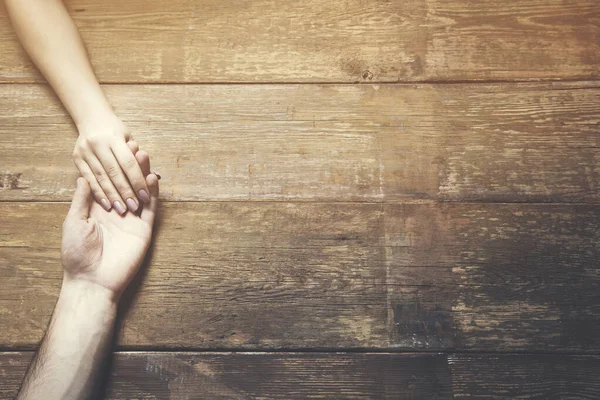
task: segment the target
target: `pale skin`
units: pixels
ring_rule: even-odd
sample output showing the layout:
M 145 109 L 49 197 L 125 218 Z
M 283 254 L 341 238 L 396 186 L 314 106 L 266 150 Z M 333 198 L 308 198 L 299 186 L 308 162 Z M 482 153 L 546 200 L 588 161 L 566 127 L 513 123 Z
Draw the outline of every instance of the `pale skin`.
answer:
M 79 134 L 73 153 L 73 160 L 80 173 L 88 182 L 95 198 L 107 212 L 112 208 L 122 215 L 129 211 L 136 212 L 141 204 L 150 202 L 149 189 L 139 166 L 127 145 L 132 136 L 123 123 L 115 114 L 96 78 L 78 31 L 61 0 L 5 0 L 6 9 L 19 39 L 27 53 L 52 87 L 71 116 L 77 127 Z
M 61 290 L 49 327 L 36 355 L 28 371 L 17 399 L 90 399 L 97 391 L 103 365 L 107 358 L 113 333 L 119 298 L 138 271 L 150 245 L 153 225 L 157 208 L 159 188 L 157 175 L 150 173 L 148 154 L 137 150 L 137 146 L 130 146 L 131 150 L 140 166 L 149 190 L 149 201 L 136 213 L 129 212 L 124 216 L 118 215 L 114 210 L 107 212 L 97 203 L 93 201 L 90 186 L 85 179 L 79 178 L 71 206 L 63 225 L 63 234 L 61 256 L 64 274 Z

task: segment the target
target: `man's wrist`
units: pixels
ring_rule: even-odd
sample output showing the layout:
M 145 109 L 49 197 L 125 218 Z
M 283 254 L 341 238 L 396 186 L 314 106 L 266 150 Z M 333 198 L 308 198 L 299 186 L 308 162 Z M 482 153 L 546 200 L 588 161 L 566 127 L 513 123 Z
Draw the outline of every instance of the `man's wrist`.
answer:
M 64 276 L 59 298 L 59 305 L 81 306 L 91 311 L 112 314 L 116 314 L 118 303 L 119 295 L 113 291 L 103 286 L 96 283 L 81 279 L 75 279 Z

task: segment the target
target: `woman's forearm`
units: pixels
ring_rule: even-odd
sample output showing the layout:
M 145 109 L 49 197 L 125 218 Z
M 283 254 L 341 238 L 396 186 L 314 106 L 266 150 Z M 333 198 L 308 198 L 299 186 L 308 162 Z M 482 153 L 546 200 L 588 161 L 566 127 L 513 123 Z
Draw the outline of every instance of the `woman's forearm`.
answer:
M 53 88 L 78 127 L 93 124 L 108 117 L 112 118 L 113 112 L 95 76 L 84 46 L 77 29 L 61 0 L 5 0 L 7 10 L 15 30 L 23 46 L 32 60 Z

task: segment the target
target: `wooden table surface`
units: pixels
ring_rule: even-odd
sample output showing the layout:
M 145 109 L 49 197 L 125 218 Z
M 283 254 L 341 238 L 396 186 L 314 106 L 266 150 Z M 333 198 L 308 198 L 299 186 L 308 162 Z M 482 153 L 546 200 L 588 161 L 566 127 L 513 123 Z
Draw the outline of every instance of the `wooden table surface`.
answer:
M 600 399 L 600 2 L 596 0 L 304 0 L 72 0 L 67 3 L 86 44 L 97 75 L 116 110 L 161 174 L 161 205 L 152 255 L 125 298 L 106 398 L 115 399 L 461 399 Z M 65 110 L 23 52 L 0 4 L 0 398 L 12 398 L 50 318 L 61 282 L 60 231 L 78 175 L 70 157 L 77 131 Z

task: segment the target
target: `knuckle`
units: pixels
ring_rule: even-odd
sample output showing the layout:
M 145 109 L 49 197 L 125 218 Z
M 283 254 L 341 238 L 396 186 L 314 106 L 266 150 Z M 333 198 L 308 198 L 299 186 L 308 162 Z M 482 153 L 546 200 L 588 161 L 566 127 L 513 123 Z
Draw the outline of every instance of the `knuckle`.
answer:
M 122 196 L 124 196 L 124 198 L 135 197 L 134 195 L 133 197 L 133 192 L 131 188 L 128 184 L 122 183 L 118 184 L 117 185 L 117 189 Z
M 107 176 L 101 171 L 96 171 L 94 174 L 98 183 L 102 185 L 103 184 L 106 182 L 107 178 Z
M 88 144 L 93 147 L 96 147 L 102 144 L 106 141 L 105 138 L 99 135 L 89 135 L 91 136 L 87 136 L 86 139 L 87 144 Z
M 112 177 L 118 176 L 120 171 L 120 169 L 118 166 L 114 165 L 111 164 L 111 165 L 106 166 L 105 169 L 108 175 Z

